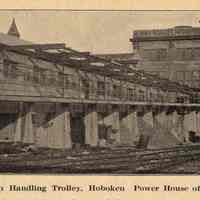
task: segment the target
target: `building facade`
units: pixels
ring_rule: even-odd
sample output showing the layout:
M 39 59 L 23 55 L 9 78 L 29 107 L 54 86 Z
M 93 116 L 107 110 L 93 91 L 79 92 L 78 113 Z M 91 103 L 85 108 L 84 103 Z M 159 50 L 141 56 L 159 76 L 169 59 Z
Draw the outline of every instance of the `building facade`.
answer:
M 138 68 L 143 70 L 148 71 L 154 74 L 158 74 L 159 76 L 180 82 L 180 83 L 190 85 L 188 86 L 199 88 L 200 84 L 200 27 L 182 26 L 175 26 L 177 27 L 166 29 L 140 30 L 134 31 L 131 41 L 135 50 L 137 50 L 140 56 L 140 61 L 138 64 Z

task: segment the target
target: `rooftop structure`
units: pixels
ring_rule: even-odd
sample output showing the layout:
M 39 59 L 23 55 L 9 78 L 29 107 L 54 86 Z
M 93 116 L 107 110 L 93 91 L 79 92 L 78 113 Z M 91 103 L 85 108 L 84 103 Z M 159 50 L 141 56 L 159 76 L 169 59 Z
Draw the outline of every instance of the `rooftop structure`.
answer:
M 200 27 L 182 26 L 177 26 L 177 27 L 166 29 L 140 30 L 134 31 L 133 36 L 130 40 L 132 42 L 134 51 L 137 51 L 141 58 L 137 65 L 139 69 L 147 71 L 153 74 L 157 74 L 161 77 L 166 78 L 170 80 L 177 81 L 181 84 L 185 84 L 191 87 L 199 88 L 200 78 L 200 70 L 199 66 L 200 60 Z
M 13 19 L 12 23 L 8 31 L 8 35 L 14 36 L 15 37 L 20 38 L 20 34 L 16 24 L 15 21 L 15 19 Z
M 138 30 L 134 31 L 133 38 L 130 40 L 134 42 L 139 41 L 165 41 L 181 40 L 185 39 L 186 40 L 196 39 L 200 39 L 200 29 L 199 27 L 185 26 L 177 26 L 173 28 L 164 29 Z
M 102 58 L 110 59 L 112 61 L 117 62 L 124 65 L 125 66 L 129 68 L 136 69 L 139 58 L 137 53 L 118 53 L 116 54 L 112 53 L 114 54 L 98 54 L 97 56 L 101 57 Z

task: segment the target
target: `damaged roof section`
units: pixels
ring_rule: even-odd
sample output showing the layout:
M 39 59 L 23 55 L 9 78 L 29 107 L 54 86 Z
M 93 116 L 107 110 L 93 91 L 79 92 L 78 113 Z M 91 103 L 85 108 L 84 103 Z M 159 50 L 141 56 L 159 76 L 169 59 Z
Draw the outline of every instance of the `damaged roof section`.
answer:
M 96 54 L 96 56 L 98 56 L 102 58 L 110 59 L 110 60 L 118 62 L 122 64 L 137 64 L 138 60 L 140 59 L 139 55 L 135 52 L 136 53 L 118 53 L 114 54 L 116 53 L 110 54 Z

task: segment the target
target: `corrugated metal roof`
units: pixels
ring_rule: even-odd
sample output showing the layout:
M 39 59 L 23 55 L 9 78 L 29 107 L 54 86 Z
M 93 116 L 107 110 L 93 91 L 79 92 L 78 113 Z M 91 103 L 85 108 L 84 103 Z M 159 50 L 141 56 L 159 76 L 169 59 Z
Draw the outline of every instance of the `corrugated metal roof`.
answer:
M 0 32 L 0 44 L 9 45 L 9 46 L 22 45 L 29 45 L 34 44 L 28 41 L 23 40 L 17 37 L 13 36 L 3 33 Z

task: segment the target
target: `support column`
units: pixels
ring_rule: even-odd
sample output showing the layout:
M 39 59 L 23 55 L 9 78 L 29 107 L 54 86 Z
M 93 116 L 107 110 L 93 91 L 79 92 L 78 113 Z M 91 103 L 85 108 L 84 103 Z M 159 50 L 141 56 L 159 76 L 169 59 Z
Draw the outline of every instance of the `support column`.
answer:
M 30 104 L 20 104 L 19 107 L 19 112 L 16 123 L 15 130 L 14 138 L 14 142 L 21 142 L 27 144 L 32 144 L 35 142 L 34 139 L 33 127 L 32 118 L 32 105 Z
M 179 138 L 178 140 L 177 137 L 179 136 L 175 136 L 172 132 L 171 130 L 173 126 L 173 116 L 172 111 L 170 114 L 168 108 L 162 108 L 160 109 L 155 109 L 154 114 L 154 123 L 153 132 L 154 132 L 151 137 L 151 139 L 149 145 L 153 147 L 162 148 L 171 146 L 175 146 L 179 144 L 180 144 Z
M 123 116 L 122 117 L 120 121 L 120 129 L 121 143 L 126 144 L 132 145 L 133 144 L 140 139 L 137 137 L 139 136 L 138 123 L 137 117 L 137 113 L 136 110 L 131 110 Z
M 153 127 L 156 133 L 160 135 L 164 133 L 166 134 L 168 130 L 167 121 L 168 121 L 168 117 L 165 110 L 164 110 L 158 109 L 160 110 L 155 110 L 153 114 Z
M 200 136 L 200 112 L 199 110 L 196 114 L 197 119 L 196 124 L 197 122 L 197 135 Z
M 97 111 L 93 108 L 90 110 L 89 108 L 86 114 L 85 115 L 84 121 L 85 127 L 85 144 L 89 145 L 93 147 L 97 146 L 98 144 L 98 116 Z
M 134 143 L 139 141 L 139 135 L 140 137 L 138 122 L 138 115 L 137 111 L 134 111 L 133 114 L 133 122 L 134 132 L 133 141 Z
M 53 113 L 48 122 L 47 133 L 48 148 L 57 148 L 59 149 L 70 148 L 72 147 L 71 137 L 70 118 L 70 114 L 67 108 L 61 105 L 56 105 L 56 109 L 55 113 Z
M 153 116 L 152 111 L 147 111 L 149 112 L 144 113 L 143 118 L 144 122 L 151 126 L 152 128 L 154 125 L 153 120 Z
M 139 134 L 139 138 L 137 146 L 139 148 L 147 148 L 150 139 L 155 132 L 153 129 L 153 115 L 152 110 L 147 109 L 143 107 L 139 107 L 138 110 L 138 118 Z
M 178 111 L 174 111 L 168 114 L 167 127 L 170 132 L 180 141 L 179 134 L 179 130 L 178 130 L 180 127 L 180 121 L 179 116 L 177 112 Z
M 47 122 L 45 121 L 46 119 L 46 113 L 37 113 L 36 116 L 37 124 L 35 138 L 35 142 L 38 147 L 48 147 L 48 139 L 47 126 Z
M 22 141 L 22 113 L 20 110 L 19 112 L 16 123 L 14 137 L 14 142 L 17 142 L 15 143 L 20 142 Z
M 4 78 L 3 71 L 4 66 L 3 59 L 2 55 L 0 55 L 0 78 L 3 79 Z
M 188 141 L 189 131 L 192 131 L 196 133 L 198 132 L 198 118 L 197 120 L 198 114 L 197 115 L 196 111 L 193 111 L 191 112 L 190 112 L 184 116 L 184 127 L 186 134 L 187 139 Z
M 68 149 L 72 148 L 71 132 L 70 119 L 70 113 L 68 109 L 66 109 L 64 113 L 64 130 L 63 135 L 64 133 L 63 138 L 63 140 L 64 148 Z
M 117 111 L 116 110 L 113 114 L 113 123 L 112 127 L 114 132 L 115 132 L 115 138 L 117 143 L 120 144 L 121 140 L 120 135 L 120 113 Z
M 47 136 L 47 131 L 41 126 L 40 125 L 37 129 L 36 140 L 36 146 L 41 147 L 48 147 Z
M 197 132 L 197 123 L 196 112 L 194 111 L 191 112 L 185 115 L 184 123 L 185 127 L 187 130 Z
M 28 144 L 33 144 L 34 142 L 33 124 L 32 117 L 32 105 L 27 105 L 28 107 L 24 117 L 24 128 L 23 143 Z
M 163 126 L 163 130 L 165 130 L 166 134 L 168 134 L 169 137 L 171 135 L 175 138 L 170 138 L 172 139 L 171 143 L 178 144 L 185 142 L 186 142 L 185 136 L 185 132 L 183 124 L 184 117 L 183 113 L 185 112 L 183 111 L 182 110 L 182 114 L 178 114 L 178 112 L 172 108 L 168 108 L 167 114 L 165 111 L 165 115 L 164 118 L 162 116 L 158 116 L 157 120 L 163 123 L 162 126 Z M 165 121 L 162 121 L 162 117 L 164 120 Z
M 172 127 L 172 124 L 176 122 L 174 121 L 178 120 L 176 118 L 172 118 L 174 117 L 173 112 L 175 111 L 169 111 L 169 108 L 161 108 L 160 110 L 156 111 L 155 110 L 154 117 L 154 128 L 157 128 L 156 123 L 155 125 L 155 121 L 157 123 L 164 128 L 165 128 L 166 131 L 170 131 Z
M 167 131 L 170 131 L 170 133 L 174 125 L 173 114 L 172 110 L 171 112 L 167 113 L 166 116 L 166 127 Z
M 120 125 L 119 112 L 116 110 L 112 110 L 111 113 L 108 114 L 103 120 L 105 125 L 110 126 L 112 126 L 112 139 L 116 141 L 115 142 L 116 144 L 120 144 Z
M 167 126 L 166 123 L 167 120 L 166 113 L 165 111 L 160 111 L 162 112 L 156 113 L 156 116 L 155 114 L 154 118 L 157 122 L 163 126 Z M 155 123 L 153 123 L 153 124 L 156 129 L 155 124 Z

